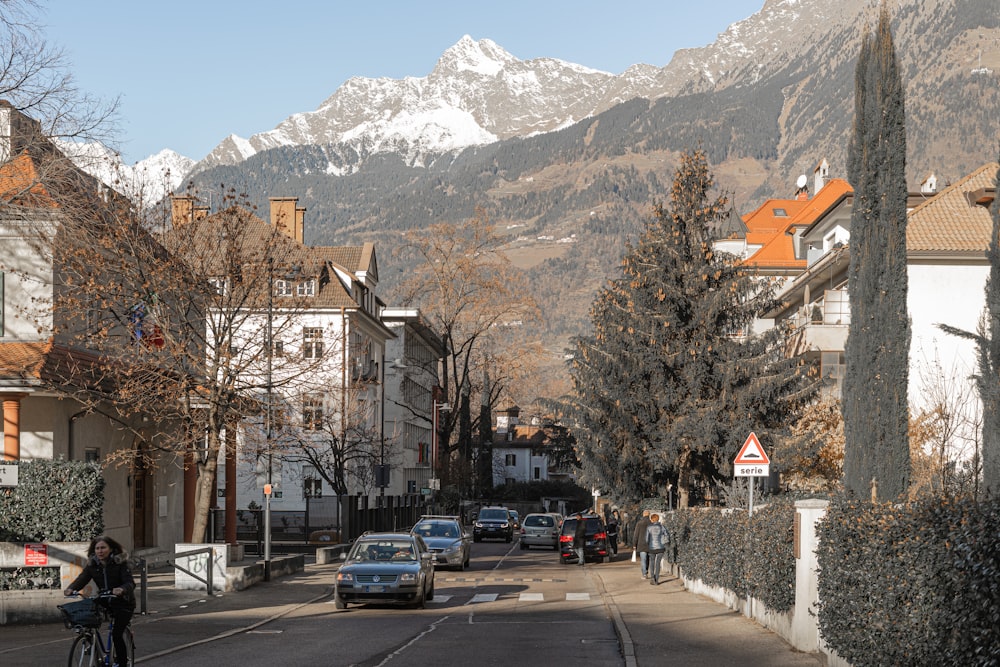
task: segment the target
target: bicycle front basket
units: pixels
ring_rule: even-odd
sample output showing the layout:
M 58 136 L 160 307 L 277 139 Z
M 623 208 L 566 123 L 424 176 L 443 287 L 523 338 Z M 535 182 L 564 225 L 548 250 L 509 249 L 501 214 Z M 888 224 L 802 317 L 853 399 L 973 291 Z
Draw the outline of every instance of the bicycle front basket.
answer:
M 67 628 L 77 627 L 94 628 L 100 627 L 102 620 L 101 614 L 95 602 L 89 599 L 83 599 L 62 605 L 58 605 Z

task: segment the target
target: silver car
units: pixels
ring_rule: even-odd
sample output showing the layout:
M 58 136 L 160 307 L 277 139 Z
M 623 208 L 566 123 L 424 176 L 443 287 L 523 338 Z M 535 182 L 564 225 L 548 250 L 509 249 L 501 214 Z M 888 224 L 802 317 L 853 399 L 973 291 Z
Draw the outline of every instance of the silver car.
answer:
M 424 515 L 414 526 L 411 530 L 411 534 L 420 536 L 427 545 L 434 557 L 434 561 L 436 565 L 448 567 L 461 571 L 469 566 L 471 549 L 471 534 L 464 529 L 459 518 L 454 516 Z
M 520 531 L 520 545 L 522 550 L 526 550 L 531 546 L 540 546 L 549 547 L 554 549 L 558 548 L 559 541 L 560 523 L 553 514 L 543 513 L 531 513 L 524 518 Z

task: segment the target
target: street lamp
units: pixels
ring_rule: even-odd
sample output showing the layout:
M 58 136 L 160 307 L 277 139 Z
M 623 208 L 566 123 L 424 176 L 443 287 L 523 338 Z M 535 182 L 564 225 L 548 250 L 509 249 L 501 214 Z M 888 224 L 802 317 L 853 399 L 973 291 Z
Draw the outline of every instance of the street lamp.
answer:
M 273 294 L 274 288 L 273 259 L 269 252 L 267 260 L 268 264 L 268 293 L 267 316 L 265 342 L 267 346 L 266 359 L 266 397 L 265 436 L 267 459 L 267 475 L 265 489 L 263 581 L 268 582 L 271 578 L 271 507 L 270 503 L 273 489 L 272 427 L 273 339 Z

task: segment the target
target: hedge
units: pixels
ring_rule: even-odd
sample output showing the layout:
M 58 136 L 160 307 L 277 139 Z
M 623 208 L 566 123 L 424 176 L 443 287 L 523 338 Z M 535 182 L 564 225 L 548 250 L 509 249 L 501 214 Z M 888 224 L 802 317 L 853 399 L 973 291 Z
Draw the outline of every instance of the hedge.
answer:
M 763 602 L 769 609 L 785 613 L 793 607 L 795 596 L 794 521 L 794 502 L 789 500 L 773 499 L 756 510 L 751 518 L 745 510 L 696 509 L 679 510 L 669 514 L 663 521 L 673 536 L 667 560 L 680 564 L 686 577 L 702 580 L 705 584 L 727 588 L 743 598 L 754 598 Z
M 30 460 L 17 463 L 0 463 L 0 465 L 19 465 L 17 487 L 0 488 L 0 542 L 87 541 L 104 531 L 103 510 L 105 482 L 98 464 L 78 461 L 52 460 Z
M 841 499 L 833 502 L 818 527 L 819 599 L 818 620 L 825 643 L 856 667 L 871 665 L 1000 665 L 1000 500 L 976 501 L 933 497 L 901 505 L 879 504 Z

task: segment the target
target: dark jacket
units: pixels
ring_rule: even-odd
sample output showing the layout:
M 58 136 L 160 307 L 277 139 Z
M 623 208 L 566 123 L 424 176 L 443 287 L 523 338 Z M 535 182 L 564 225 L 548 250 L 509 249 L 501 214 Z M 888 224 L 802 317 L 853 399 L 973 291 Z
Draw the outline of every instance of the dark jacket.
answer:
M 585 546 L 586 538 L 586 529 L 587 519 L 584 517 L 578 517 L 574 535 L 573 544 L 573 548 L 581 548 Z
M 134 593 L 135 584 L 126 559 L 125 561 L 119 554 L 111 557 L 106 565 L 101 564 L 96 557 L 91 557 L 79 576 L 68 587 L 77 591 L 83 588 L 92 580 L 100 591 L 109 591 L 120 586 L 124 591 L 119 599 L 112 602 L 112 607 L 123 607 L 134 610 L 136 602 Z
M 648 516 L 642 516 L 638 521 L 635 529 L 636 551 L 639 552 L 648 552 L 647 537 L 647 528 L 652 524 Z

